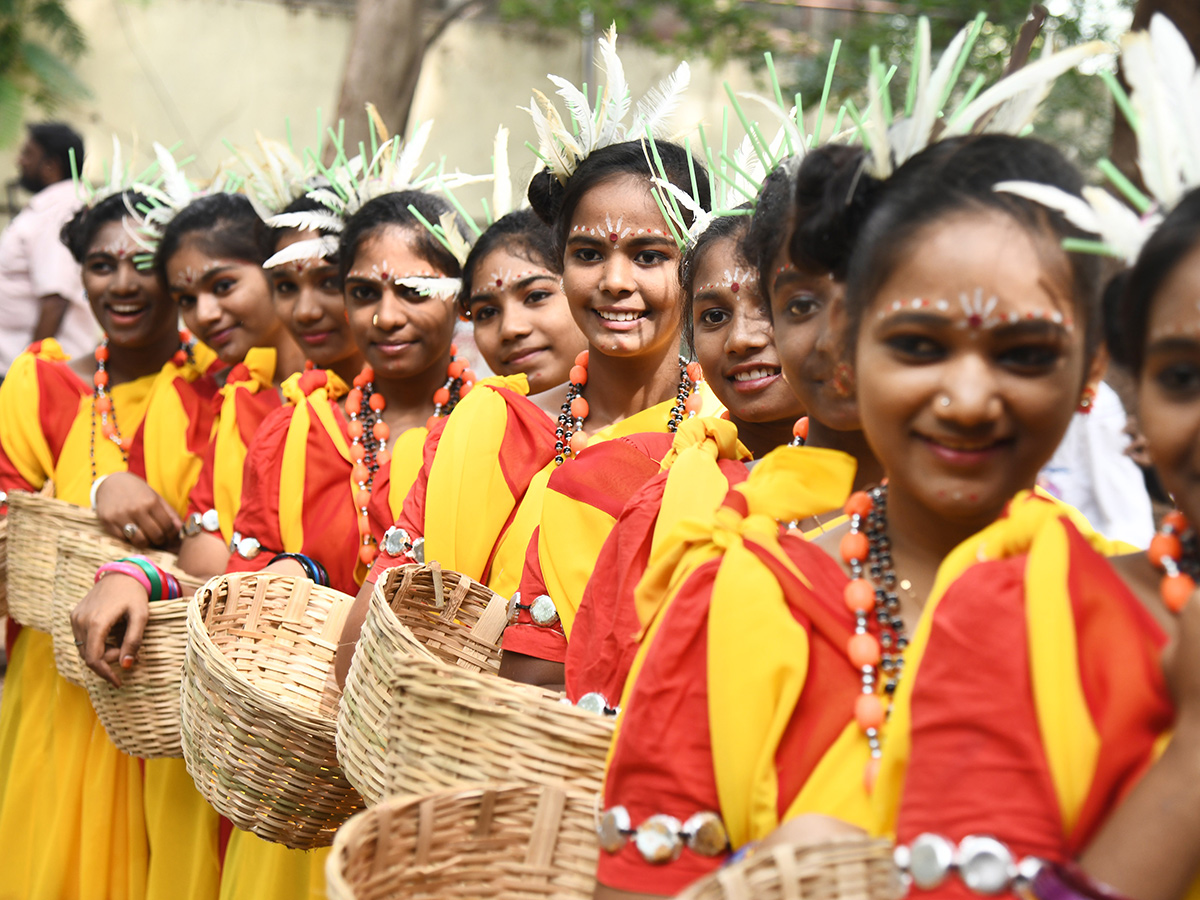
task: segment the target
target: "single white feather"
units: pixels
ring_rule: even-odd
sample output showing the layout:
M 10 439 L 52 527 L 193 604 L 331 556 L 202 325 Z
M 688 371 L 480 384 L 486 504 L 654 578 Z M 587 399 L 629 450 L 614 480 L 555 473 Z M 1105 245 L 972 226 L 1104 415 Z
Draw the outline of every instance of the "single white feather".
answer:
M 869 143 L 871 156 L 873 173 L 878 177 L 883 178 L 890 176 L 893 170 L 892 147 L 893 138 L 884 117 L 882 93 L 884 89 L 873 66 L 868 75 L 868 86 L 867 91 L 868 105 L 866 121 L 862 123 L 865 130 L 865 142 Z M 907 126 L 911 129 L 911 121 Z
M 415 291 L 422 296 L 438 296 L 450 299 L 456 298 L 461 291 L 462 283 L 460 278 L 445 277 L 433 278 L 411 276 L 395 280 L 397 284 Z
M 163 193 L 176 204 L 184 204 L 191 199 L 193 191 L 186 177 L 179 167 L 170 151 L 156 141 L 153 146 L 162 176 L 161 181 Z
M 633 123 L 627 133 L 632 136 L 641 135 L 648 129 L 651 135 L 659 136 L 667 121 L 678 107 L 690 83 L 690 68 L 687 62 L 683 60 L 672 74 L 662 81 L 657 87 L 653 88 L 637 103 Z
M 600 146 L 606 146 L 617 141 L 616 130 L 624 120 L 629 111 L 632 101 L 631 93 L 625 75 L 623 64 L 617 52 L 617 34 L 614 22 L 598 42 L 599 48 L 600 64 L 605 73 L 606 79 L 602 97 L 598 98 L 597 103 L 604 111 L 602 121 L 597 124 L 599 132 L 598 139 Z
M 557 94 L 562 97 L 578 131 L 577 141 L 583 155 L 591 152 L 595 147 L 596 130 L 591 107 L 582 91 L 565 78 L 551 74 L 547 76 L 558 88 Z
M 1169 18 L 1159 13 L 1151 19 L 1149 31 L 1157 73 L 1179 137 L 1177 171 L 1186 185 L 1200 184 L 1200 112 L 1197 108 L 1197 87 L 1200 83 L 1200 75 L 1187 40 Z
M 267 218 L 266 224 L 273 228 L 287 228 L 325 232 L 339 233 L 344 230 L 344 223 L 341 217 L 331 212 L 325 212 L 317 210 L 280 213 Z
M 493 171 L 494 177 L 492 203 L 493 214 L 496 220 L 514 210 L 513 187 L 508 155 L 509 130 L 502 125 L 498 128 L 494 141 L 493 150 Z
M 464 265 L 470 251 L 470 245 L 459 229 L 457 218 L 453 212 L 445 212 L 439 218 L 439 224 L 442 234 L 449 246 L 449 250 L 456 259 L 460 265 Z
M 1025 198 L 1060 213 L 1072 224 L 1083 231 L 1098 235 L 1102 235 L 1102 226 L 1094 208 L 1089 202 L 1057 187 L 1037 182 L 1018 180 L 1009 180 L 996 183 L 993 190 L 999 193 L 1008 193 Z
M 269 258 L 263 264 L 263 268 L 272 268 L 292 262 L 302 260 L 326 258 L 336 253 L 338 246 L 338 239 L 327 236 L 292 243 Z
M 901 165 L 929 143 L 942 113 L 942 98 L 949 94 L 954 69 L 961 55 L 972 26 L 968 25 L 959 31 L 943 52 L 936 68 L 924 84 L 918 84 L 911 119 L 912 123 L 904 145 L 893 145 L 896 165 Z M 928 21 L 924 19 L 925 25 L 924 42 L 929 47 Z M 924 68 L 929 67 L 927 54 Z
M 403 147 L 396 161 L 391 178 L 393 183 L 406 186 L 412 185 L 417 175 L 420 159 L 426 148 L 433 126 L 433 120 L 428 120 L 420 125 L 409 140 Z

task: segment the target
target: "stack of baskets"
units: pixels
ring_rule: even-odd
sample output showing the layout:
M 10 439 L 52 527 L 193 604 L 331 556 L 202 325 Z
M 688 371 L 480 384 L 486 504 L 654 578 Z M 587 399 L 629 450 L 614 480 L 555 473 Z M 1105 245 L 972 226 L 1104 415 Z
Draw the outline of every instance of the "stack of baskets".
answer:
M 362 800 L 340 772 L 334 748 L 335 721 L 339 692 L 333 675 L 334 653 L 353 598 L 303 579 L 273 574 L 238 573 L 215 577 L 196 592 L 187 612 L 188 641 L 181 700 L 181 730 L 184 759 L 200 793 L 236 826 L 292 848 L 307 849 L 329 845 L 338 826 L 362 806 Z
M 330 900 L 380 900 L 397 897 L 435 900 L 502 898 L 509 900 L 587 900 L 593 895 L 598 849 L 592 825 L 593 815 L 592 798 L 554 786 L 507 784 L 462 787 L 419 797 L 394 797 L 354 817 L 339 832 L 326 862 L 327 892 Z
M 8 613 L 21 624 L 47 633 L 51 631 L 51 586 L 55 576 L 59 535 L 64 532 L 77 533 L 83 541 L 109 539 L 93 512 L 58 499 L 22 492 L 8 492 L 8 522 Z
M 8 518 L 5 516 L 0 518 L 0 619 L 8 616 L 7 582 Z
M 77 686 L 86 687 L 85 665 L 75 644 L 70 618 L 75 607 L 94 586 L 96 570 L 102 565 L 135 553 L 145 556 L 163 569 L 173 569 L 176 559 L 173 554 L 157 551 L 140 551 L 127 544 L 108 537 L 99 537 L 86 532 L 67 530 L 58 535 L 51 595 L 49 622 L 56 666 L 63 678 Z

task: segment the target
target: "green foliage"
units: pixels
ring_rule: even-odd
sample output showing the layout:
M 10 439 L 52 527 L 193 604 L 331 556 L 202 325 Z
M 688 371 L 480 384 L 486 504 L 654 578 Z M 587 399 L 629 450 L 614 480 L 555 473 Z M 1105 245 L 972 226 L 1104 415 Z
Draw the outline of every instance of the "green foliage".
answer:
M 1109 152 L 1113 109 L 1112 98 L 1099 78 L 1072 72 L 1060 79 L 1042 109 L 1034 131 L 1060 148 L 1088 170 Z M 969 84 L 974 74 L 983 74 L 990 85 L 1002 75 L 1017 35 L 1030 10 L 1030 0 L 941 0 L 912 4 L 920 14 L 929 16 L 935 57 L 982 10 L 989 18 L 972 53 L 960 84 Z M 893 84 L 906 87 L 916 31 L 916 15 L 861 15 L 852 27 L 838 30 L 833 36 L 843 39 L 832 103 L 852 98 L 859 103 L 865 86 L 871 46 L 878 46 L 884 68 L 896 67 Z M 1112 30 L 1111 18 L 1096 14 L 1096 0 L 1067 0 L 1056 7 L 1060 14 L 1048 17 L 1031 55 L 1041 54 L 1047 36 L 1059 47 L 1097 38 L 1115 43 L 1120 36 Z M 780 77 L 806 98 L 818 99 L 829 57 L 829 47 L 823 46 L 815 53 L 795 60 L 789 69 L 781 65 Z M 1113 8 L 1132 8 L 1134 0 L 1113 0 Z M 948 108 L 955 108 L 958 97 L 953 96 Z
M 0 147 L 12 145 L 19 136 L 22 118 L 27 102 L 50 114 L 65 102 L 87 97 L 90 93 L 71 67 L 86 49 L 86 39 L 78 24 L 71 16 L 62 0 L 0 0 Z
M 549 0 L 499 0 L 498 11 L 503 19 L 532 22 L 541 26 L 578 32 L 582 15 L 590 11 L 597 36 L 614 21 L 621 36 L 668 53 L 698 51 L 717 62 L 740 57 L 760 62 L 764 50 L 777 49 L 772 39 L 770 20 L 751 4 L 729 0 Z

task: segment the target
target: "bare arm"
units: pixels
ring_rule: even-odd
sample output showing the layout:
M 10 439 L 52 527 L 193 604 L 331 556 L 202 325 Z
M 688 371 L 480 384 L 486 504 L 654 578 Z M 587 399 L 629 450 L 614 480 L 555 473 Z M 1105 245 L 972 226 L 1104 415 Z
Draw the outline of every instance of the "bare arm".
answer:
M 207 579 L 224 572 L 228 564 L 230 552 L 220 535 L 206 532 L 184 538 L 181 544 L 178 559 L 178 563 L 181 569 L 194 577 Z
M 375 585 L 365 581 L 358 593 L 345 622 L 335 657 L 335 677 L 339 686 L 344 688 L 346 679 L 369 605 L 370 598 Z
M 513 681 L 540 686 L 552 691 L 565 691 L 565 669 L 564 664 L 509 651 L 502 655 L 499 675 Z
M 39 298 L 39 317 L 32 338 L 35 341 L 57 336 L 70 301 L 58 294 L 51 294 Z

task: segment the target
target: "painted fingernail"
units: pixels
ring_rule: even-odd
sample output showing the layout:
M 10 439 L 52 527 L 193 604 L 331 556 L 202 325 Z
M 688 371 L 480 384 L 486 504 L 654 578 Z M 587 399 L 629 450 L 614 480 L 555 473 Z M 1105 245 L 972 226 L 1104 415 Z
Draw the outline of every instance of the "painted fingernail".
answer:
M 123 669 L 131 669 L 135 661 L 134 657 L 130 655 L 127 655 L 121 658 L 120 664 Z

